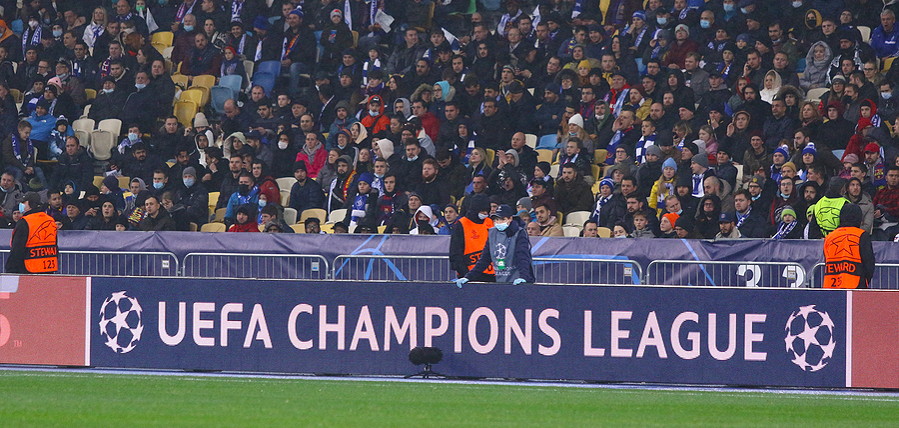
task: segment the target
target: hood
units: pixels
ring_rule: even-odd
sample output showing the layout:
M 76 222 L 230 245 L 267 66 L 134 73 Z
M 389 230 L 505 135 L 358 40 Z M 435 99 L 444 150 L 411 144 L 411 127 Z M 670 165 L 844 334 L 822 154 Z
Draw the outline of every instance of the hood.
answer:
M 411 116 L 411 103 L 409 99 L 405 98 L 398 98 L 394 101 L 396 102 L 402 102 L 402 111 L 405 119 Z
M 705 201 L 710 199 L 714 205 L 714 211 L 707 216 L 708 219 L 712 219 L 716 221 L 722 209 L 722 203 L 720 198 L 716 195 L 706 195 L 701 198 L 698 203 L 696 212 L 695 217 L 697 220 L 702 219 L 706 216 L 702 208 Z
M 821 26 L 823 19 L 821 12 L 816 9 L 810 9 L 803 15 L 806 16 L 810 13 L 813 13 L 815 16 L 814 26 L 809 25 L 812 24 L 804 19 L 803 19 L 806 29 L 815 29 Z
M 778 74 L 774 69 L 768 71 L 765 75 L 766 79 L 769 75 L 774 77 L 774 87 L 770 90 L 778 90 L 781 88 L 782 84 L 782 79 L 779 73 Z M 762 90 L 766 89 L 768 89 L 763 87 Z
M 434 83 L 441 88 L 442 94 L 440 100 L 443 101 L 448 102 L 453 100 L 455 93 L 455 89 L 447 81 L 444 80 Z
M 841 198 L 848 183 L 846 179 L 839 177 L 832 177 L 829 181 L 827 186 L 827 190 L 825 196 L 829 198 Z
M 843 205 L 840 214 L 840 227 L 861 227 L 863 216 L 861 208 L 857 204 L 848 203 Z
M 139 193 L 148 189 L 143 179 L 138 177 L 136 177 L 131 179 L 131 183 L 135 182 L 135 181 L 139 183 Z
M 519 157 L 519 153 L 515 150 L 511 149 L 504 152 L 507 154 L 510 154 L 513 158 L 512 166 L 517 167 L 519 166 L 520 161 Z
M 806 64 L 810 65 L 813 64 L 818 67 L 822 67 L 830 64 L 833 54 L 828 44 L 822 41 L 819 41 L 814 43 L 808 51 L 806 57 Z M 822 46 L 825 48 L 825 52 L 826 56 L 825 60 L 818 62 L 814 60 L 814 48 L 817 46 Z
M 354 122 L 350 127 L 358 127 L 359 131 L 358 137 L 353 141 L 358 145 L 368 137 L 368 132 L 365 126 L 360 122 Z M 350 132 L 350 137 L 352 135 Z
M 394 153 L 394 146 L 392 141 L 387 139 L 381 139 L 376 142 L 377 146 L 381 151 L 382 156 L 385 160 L 390 158 Z
M 428 216 L 429 220 L 428 223 L 433 227 L 437 227 L 438 219 L 436 215 L 435 216 L 431 207 L 427 205 L 422 205 L 416 212 L 413 218 L 416 218 L 418 213 L 422 213 Z
M 478 217 L 478 213 L 485 211 L 489 213 L 490 209 L 490 204 L 489 200 L 487 196 L 482 194 L 473 194 L 468 196 L 469 200 L 468 210 L 466 214 L 472 221 L 482 222 Z
M 223 146 L 223 151 L 226 158 L 230 156 L 233 152 L 233 148 L 231 142 L 231 138 L 236 138 L 241 141 L 244 145 L 244 147 L 247 147 L 247 140 L 243 132 L 234 132 L 227 137 L 224 141 Z

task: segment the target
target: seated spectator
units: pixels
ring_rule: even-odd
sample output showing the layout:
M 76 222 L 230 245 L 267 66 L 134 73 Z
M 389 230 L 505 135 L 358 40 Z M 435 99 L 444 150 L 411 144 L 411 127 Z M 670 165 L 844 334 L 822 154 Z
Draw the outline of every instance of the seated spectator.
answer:
M 549 208 L 545 205 L 539 205 L 535 207 L 536 222 L 540 229 L 540 236 L 551 237 L 560 237 L 564 236 L 562 228 L 555 214 L 549 210 Z
M 228 228 L 228 232 L 259 232 L 259 226 L 256 220 L 255 211 L 250 204 L 244 204 L 237 208 L 236 212 L 235 223 Z
M 145 211 L 145 215 L 138 225 L 139 230 L 144 231 L 176 231 L 176 225 L 167 210 L 162 209 L 159 197 L 151 195 L 146 198 L 144 207 Z M 73 227 L 75 222 L 73 219 Z

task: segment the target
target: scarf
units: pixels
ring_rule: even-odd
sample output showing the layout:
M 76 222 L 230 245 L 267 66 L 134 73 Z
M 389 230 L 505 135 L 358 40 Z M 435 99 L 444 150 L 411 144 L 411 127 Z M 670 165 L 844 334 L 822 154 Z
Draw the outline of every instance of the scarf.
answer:
M 636 146 L 635 155 L 636 153 L 636 162 L 641 165 L 643 162 L 644 153 L 647 147 L 654 145 L 657 137 L 657 134 L 654 133 L 647 137 L 641 137 Z
M 127 15 L 117 15 L 116 17 L 116 21 L 120 23 L 122 22 L 131 20 L 133 16 L 133 14 L 129 12 Z
M 15 131 L 11 136 L 13 151 L 15 156 L 22 164 L 27 166 L 30 162 L 32 154 L 34 149 L 33 144 L 31 139 L 28 139 L 25 145 L 26 149 L 26 153 L 22 153 L 22 143 L 18 134 Z
M 793 230 L 798 222 L 794 220 L 793 222 L 787 223 L 781 222 L 779 226 L 778 225 L 778 230 L 772 239 L 778 240 L 781 239 L 785 239 L 788 234 Z
M 285 38 L 283 49 L 282 60 L 288 59 L 292 50 L 296 44 L 299 36 L 299 31 L 291 38 L 288 34 Z
M 698 197 L 704 197 L 703 179 L 705 178 L 704 174 L 692 174 L 692 180 L 693 186 L 692 195 Z
M 192 13 L 192 10 L 196 2 L 192 1 L 189 5 L 183 2 L 179 7 L 176 13 L 175 18 L 175 22 L 182 23 L 183 19 L 186 14 Z
M 353 28 L 352 19 L 352 12 L 350 0 L 345 0 L 344 3 L 344 12 L 343 14 L 344 20 L 348 27 L 351 29 Z
M 23 35 L 22 43 L 23 53 L 24 56 L 29 46 L 37 46 L 41 44 L 42 26 L 38 25 L 32 32 L 30 37 L 25 36 L 31 28 L 27 29 Z
M 234 0 L 231 6 L 231 21 L 233 22 L 238 21 L 236 22 L 241 22 L 240 14 L 246 2 L 245 0 Z
M 738 228 L 742 226 L 744 222 L 749 216 L 752 208 L 750 207 L 746 212 L 746 213 L 741 215 L 739 212 L 735 212 L 735 213 L 737 217 L 736 227 Z

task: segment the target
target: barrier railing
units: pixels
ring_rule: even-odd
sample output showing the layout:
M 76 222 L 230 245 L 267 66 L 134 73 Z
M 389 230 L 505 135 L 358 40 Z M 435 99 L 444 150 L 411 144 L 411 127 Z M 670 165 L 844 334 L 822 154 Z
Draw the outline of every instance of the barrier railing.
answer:
M 184 257 L 181 275 L 187 277 L 253 278 L 278 279 L 328 279 L 330 271 L 329 263 L 323 256 L 307 254 L 264 254 L 242 253 L 189 253 Z
M 642 267 L 635 261 L 628 259 L 591 259 L 540 257 L 533 259 L 533 267 L 537 283 L 552 284 L 621 284 L 640 285 L 643 277 Z
M 647 266 L 644 284 L 657 285 L 688 285 L 711 286 L 755 287 L 806 287 L 806 271 L 800 264 L 793 262 L 714 261 L 674 260 L 654 260 Z
M 59 269 L 58 274 L 71 275 L 98 275 L 121 276 L 180 276 L 180 264 L 178 258 L 171 252 L 127 252 L 59 251 Z
M 332 279 L 339 280 L 378 281 L 411 281 L 434 282 L 448 282 L 455 278 L 455 274 L 450 268 L 449 256 L 435 256 L 424 257 L 404 255 L 340 255 L 335 258 L 332 269 Z
M 899 264 L 883 264 L 879 263 L 875 265 L 874 275 L 868 288 L 875 289 L 899 289 Z M 810 278 L 809 288 L 821 288 L 822 286 L 824 271 L 824 263 L 819 263 L 813 266 Z

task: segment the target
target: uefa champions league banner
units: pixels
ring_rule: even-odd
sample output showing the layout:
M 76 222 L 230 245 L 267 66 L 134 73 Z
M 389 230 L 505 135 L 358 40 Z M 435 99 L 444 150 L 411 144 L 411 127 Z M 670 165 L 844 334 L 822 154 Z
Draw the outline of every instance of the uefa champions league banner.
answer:
M 847 354 L 851 318 L 847 318 L 847 291 L 654 287 L 516 286 L 470 284 L 461 290 L 450 284 L 307 282 L 192 279 L 121 279 L 92 277 L 90 333 L 91 365 L 102 367 L 373 375 L 405 375 L 418 371 L 407 359 L 411 347 L 430 346 L 441 348 L 444 359 L 433 369 L 448 376 L 808 387 L 850 387 Z M 886 347 L 878 338 L 884 331 L 866 339 L 871 349 Z

